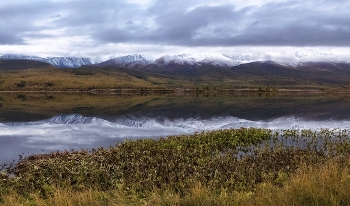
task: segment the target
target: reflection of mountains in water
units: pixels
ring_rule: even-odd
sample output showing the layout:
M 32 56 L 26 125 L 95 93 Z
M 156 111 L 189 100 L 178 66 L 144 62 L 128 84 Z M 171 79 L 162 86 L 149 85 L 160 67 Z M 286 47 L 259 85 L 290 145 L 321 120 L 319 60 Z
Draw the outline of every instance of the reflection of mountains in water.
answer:
M 44 120 L 28 122 L 23 122 L 9 123 L 5 123 L 5 125 L 14 126 L 23 126 L 34 125 L 53 124 L 86 124 L 90 123 L 99 118 L 91 117 L 85 117 L 79 114 L 68 114 L 70 115 L 65 114 L 63 115 L 58 115 L 52 118 Z
M 108 120 L 96 117 L 85 117 L 79 114 L 66 114 L 64 115 L 59 115 L 49 119 L 45 120 L 30 122 L 6 123 L 2 125 L 18 127 L 19 126 L 46 126 L 48 127 L 56 125 L 93 125 L 108 126 L 118 128 L 124 128 L 128 127 L 133 128 L 167 128 L 196 129 L 202 130 L 211 129 L 217 129 L 235 127 L 241 127 L 238 125 L 242 124 L 251 122 L 251 121 L 240 119 L 233 117 L 219 117 L 207 119 L 193 118 L 184 118 L 170 119 L 166 117 L 159 117 L 155 118 L 144 116 L 125 115 L 119 117 L 111 118 Z
M 260 120 L 266 121 L 291 116 L 308 120 L 350 120 L 350 106 L 349 101 L 344 98 L 335 96 L 313 95 L 293 95 L 261 97 L 257 96 L 239 96 L 229 95 L 221 97 L 154 97 L 118 97 L 98 95 L 99 96 L 83 95 L 78 96 L 79 102 L 73 102 L 77 98 L 63 96 L 53 97 L 53 100 L 45 101 L 36 100 L 32 102 L 30 97 L 25 101 L 13 102 L 9 99 L 4 98 L 0 103 L 4 103 L 0 110 L 0 122 L 35 122 L 54 117 L 58 120 L 51 120 L 65 122 L 80 121 L 87 122 L 92 121 L 90 117 L 96 117 L 113 122 L 117 118 L 124 118 L 128 119 L 145 117 L 159 120 L 168 119 L 171 121 L 177 119 L 209 119 L 217 117 L 224 117 L 228 116 L 255 121 Z M 85 118 L 77 120 L 71 117 L 57 116 L 61 114 L 82 114 Z M 45 104 L 45 108 L 41 108 L 40 104 Z M 61 99 L 70 100 L 56 102 Z
M 124 115 L 108 120 L 96 117 L 85 117 L 79 114 L 69 114 L 67 115 L 59 115 L 49 119 L 33 122 L 10 123 L 0 124 L 2 126 L 14 128 L 26 126 L 34 126 L 40 128 L 45 128 L 49 129 L 55 128 L 55 125 L 67 125 L 63 128 L 70 130 L 70 125 L 81 130 L 90 126 L 95 127 L 99 127 L 103 134 L 103 128 L 115 129 L 119 128 L 120 129 L 132 128 L 136 129 L 139 128 L 155 130 L 160 129 L 178 129 L 185 133 L 197 131 L 221 129 L 231 128 L 250 127 L 277 129 L 289 129 L 312 128 L 350 128 L 350 121 L 326 120 L 328 121 L 313 121 L 292 117 L 279 118 L 267 121 L 252 121 L 230 116 L 212 117 L 207 119 L 199 118 L 178 118 L 170 119 L 166 117 L 156 117 L 156 118 L 144 116 Z
M 108 147 L 126 139 L 155 138 L 183 134 L 192 134 L 197 131 L 213 130 L 231 128 L 249 127 L 275 129 L 309 129 L 330 128 L 350 129 L 350 121 L 307 121 L 304 119 L 292 117 L 279 118 L 267 121 L 255 121 L 247 120 L 231 116 L 222 116 L 207 118 L 168 118 L 164 116 L 152 117 L 142 115 L 139 113 L 135 115 L 129 114 L 106 119 L 95 117 L 88 117 L 78 114 L 72 114 L 60 115 L 44 120 L 27 122 L 7 123 L 0 123 L 0 162 L 9 162 L 18 157 L 19 153 L 42 153 L 42 149 L 48 152 L 57 150 L 104 147 Z
M 310 100 L 301 98 L 300 99 L 290 98 L 258 98 L 254 99 L 252 98 L 250 102 L 241 101 L 228 103 L 211 100 L 206 104 L 202 102 L 190 102 L 187 104 L 176 105 L 176 104 L 162 106 L 150 108 L 141 108 L 133 107 L 126 111 L 122 111 L 120 115 L 116 116 L 123 116 L 126 118 L 137 117 L 160 118 L 167 118 L 171 120 L 178 119 L 187 119 L 191 118 L 198 119 L 208 119 L 218 117 L 227 116 L 236 117 L 240 119 L 245 119 L 253 121 L 267 121 L 275 119 L 294 116 L 293 117 L 314 121 L 337 120 L 350 120 L 350 105 L 348 101 L 338 99 L 326 98 Z M 105 119 L 113 119 L 113 116 L 101 115 Z

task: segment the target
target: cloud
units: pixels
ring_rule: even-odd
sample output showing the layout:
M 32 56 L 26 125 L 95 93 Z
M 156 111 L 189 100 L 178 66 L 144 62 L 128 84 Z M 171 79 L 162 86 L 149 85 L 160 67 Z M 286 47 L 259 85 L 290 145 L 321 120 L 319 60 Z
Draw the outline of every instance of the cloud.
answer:
M 253 6 L 236 9 L 235 5 L 231 3 L 216 5 L 202 5 L 196 6 L 179 1 L 176 3 L 173 1 L 162 1 L 155 4 L 156 6 L 149 8 L 150 14 L 144 13 L 146 21 L 152 19 L 154 27 L 144 27 L 142 23 L 133 27 L 117 27 L 103 29 L 95 33 L 94 37 L 102 42 L 125 43 L 125 42 L 142 43 L 150 43 L 171 45 L 194 46 L 350 46 L 350 17 L 347 13 L 350 5 L 344 1 L 332 2 L 321 1 L 316 4 L 314 1 L 294 1 L 272 2 L 266 4 L 259 7 Z
M 9 38 L 1 38 L 0 43 L 4 45 L 9 44 L 26 44 L 26 39 L 37 38 L 42 38 L 41 31 L 49 29 L 54 28 L 53 25 L 48 24 L 49 15 L 56 11 L 55 3 L 53 3 L 42 1 L 31 1 L 33 2 L 25 1 L 6 1 L 1 5 L 0 3 L 0 23 L 1 27 L 0 34 L 6 31 L 6 36 Z
M 4 31 L 0 31 L 0 45 L 18 44 L 23 44 L 23 40 L 20 38 L 19 38 L 11 33 L 3 30 Z
M 350 15 L 348 15 L 350 4 L 347 0 L 321 1 L 305 0 L 258 0 L 250 1 L 236 0 L 176 0 L 149 0 L 142 3 L 134 0 L 73 0 L 69 1 L 59 0 L 36 0 L 30 1 L 20 0 L 16 1 L 4 0 L 0 4 L 0 45 L 30 45 L 34 42 L 44 50 L 72 50 L 81 49 L 77 53 L 99 46 L 107 46 L 120 44 L 141 45 L 157 45 L 185 47 L 234 47 L 241 46 L 245 47 L 280 46 L 303 47 L 318 47 L 323 46 L 350 47 Z M 66 39 L 64 46 L 57 45 L 48 49 L 47 42 L 55 42 L 58 38 L 61 42 Z M 80 40 L 86 40 L 86 44 Z

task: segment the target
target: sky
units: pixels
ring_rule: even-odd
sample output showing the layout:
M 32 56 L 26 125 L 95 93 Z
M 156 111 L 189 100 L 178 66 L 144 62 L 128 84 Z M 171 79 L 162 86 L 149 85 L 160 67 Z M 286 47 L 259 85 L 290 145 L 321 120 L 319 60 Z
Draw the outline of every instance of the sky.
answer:
M 126 54 L 152 54 L 156 55 L 194 52 L 207 53 L 238 53 L 261 52 L 278 52 L 308 50 L 345 55 L 350 55 L 350 0 L 218 0 L 0 0 L 0 55 L 9 53 L 18 54 L 35 55 L 43 57 L 52 56 L 73 56 L 97 58 Z

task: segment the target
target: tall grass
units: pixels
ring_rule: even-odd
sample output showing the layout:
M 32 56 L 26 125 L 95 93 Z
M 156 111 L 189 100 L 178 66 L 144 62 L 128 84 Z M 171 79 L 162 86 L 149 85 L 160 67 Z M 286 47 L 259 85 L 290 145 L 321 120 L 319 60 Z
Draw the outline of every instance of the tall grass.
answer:
M 128 194 L 120 190 L 100 191 L 92 189 L 88 189 L 83 191 L 75 191 L 71 188 L 56 188 L 49 198 L 42 198 L 39 194 L 34 194 L 29 197 L 24 197 L 15 193 L 4 196 L 1 203 L 9 206 L 14 205 L 204 205 L 285 205 L 350 205 L 350 194 L 347 189 L 350 188 L 350 176 L 349 172 L 350 162 L 350 158 L 348 164 L 341 164 L 333 160 L 329 160 L 323 165 L 304 165 L 295 173 L 290 176 L 283 186 L 279 186 L 275 185 L 270 182 L 264 182 L 258 185 L 255 190 L 246 192 L 228 191 L 227 190 L 215 191 L 196 182 L 188 192 L 182 196 L 174 192 L 166 190 L 151 190 L 148 195 L 140 197 L 139 194 Z

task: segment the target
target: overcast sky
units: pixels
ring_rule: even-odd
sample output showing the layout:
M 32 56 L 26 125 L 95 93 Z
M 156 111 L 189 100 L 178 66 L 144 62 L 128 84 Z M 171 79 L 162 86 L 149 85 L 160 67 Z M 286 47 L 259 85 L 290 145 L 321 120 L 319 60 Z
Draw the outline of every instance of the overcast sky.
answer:
M 235 53 L 254 51 L 277 51 L 305 49 L 311 49 L 322 52 L 345 53 L 350 54 L 350 0 L 345 0 L 0 0 L 0 54 L 17 53 L 44 56 L 84 56 L 91 57 L 121 54 L 146 53 L 154 54 L 165 53 L 208 52 Z

